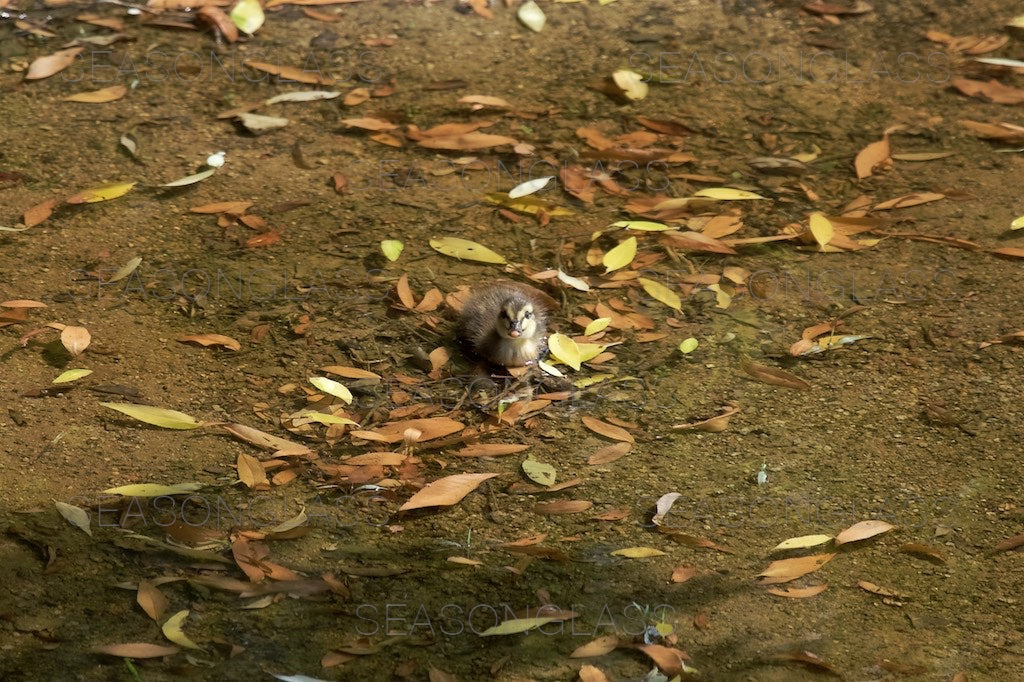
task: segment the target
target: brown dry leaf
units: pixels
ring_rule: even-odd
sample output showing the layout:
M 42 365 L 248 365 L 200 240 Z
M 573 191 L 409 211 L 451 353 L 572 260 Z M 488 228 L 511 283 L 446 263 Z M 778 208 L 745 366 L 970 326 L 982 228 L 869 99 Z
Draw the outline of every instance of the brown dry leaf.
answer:
M 559 176 L 564 190 L 571 195 L 584 202 L 589 204 L 593 204 L 596 190 L 594 182 L 587 176 L 586 172 L 581 166 L 574 164 L 564 164 L 559 171 Z
M 578 675 L 580 682 L 609 682 L 609 678 L 599 668 L 585 663 L 580 669 Z
M 769 659 L 779 661 L 788 661 L 797 662 L 816 670 L 829 673 L 837 676 L 842 677 L 831 665 L 812 652 L 804 650 L 797 650 L 795 651 L 772 655 Z
M 570 658 L 583 658 L 601 656 L 611 652 L 620 644 L 619 638 L 615 635 L 606 635 L 597 638 L 589 642 L 578 647 L 570 654 Z
M 1024 248 L 1016 247 L 1000 247 L 1002 248 L 989 249 L 988 252 L 995 255 L 1013 258 L 1024 258 Z
M 517 143 L 515 139 L 510 137 L 474 131 L 462 134 L 440 137 L 427 137 L 416 142 L 422 147 L 430 149 L 453 150 L 474 150 L 490 148 L 503 145 L 513 145 Z
M 587 463 L 592 466 L 607 464 L 617 460 L 629 453 L 633 444 L 626 442 L 621 442 L 612 444 L 598 450 L 589 457 Z
M 191 335 L 180 337 L 176 340 L 183 343 L 196 343 L 205 347 L 213 345 L 218 345 L 230 350 L 237 351 L 241 350 L 239 341 L 227 336 L 212 333 L 208 334 Z
M 411 310 L 415 308 L 416 301 L 408 281 L 408 274 L 403 274 L 396 283 L 396 294 L 401 304 L 407 309 Z
M 373 431 L 352 431 L 354 437 L 388 443 L 395 443 L 403 440 L 406 430 L 411 428 L 420 431 L 419 443 L 446 436 L 464 429 L 464 424 L 446 417 L 432 417 L 434 418 L 414 419 L 386 423 L 378 427 Z
M 759 364 L 744 358 L 742 362 L 742 367 L 746 373 L 756 380 L 768 384 L 799 390 L 809 390 L 812 386 L 802 379 L 784 370 Z
M 1014 550 L 1023 546 L 1024 546 L 1024 533 L 1005 539 L 993 547 L 993 552 L 1001 552 Z
M 63 345 L 71 355 L 76 357 L 82 353 L 90 344 L 91 340 L 91 335 L 86 328 L 78 326 L 66 326 L 61 332 L 60 339 Z
M 671 583 L 683 583 L 693 578 L 696 574 L 696 567 L 689 565 L 681 565 L 674 568 L 670 580 Z
M 11 309 L 45 308 L 48 306 L 43 302 L 27 299 L 15 299 L 2 302 L 0 302 L 0 307 Z
M 426 313 L 435 311 L 444 300 L 444 296 L 438 288 L 430 288 L 426 293 L 421 301 L 414 308 L 416 312 Z
M 638 115 L 633 118 L 639 123 L 645 127 L 656 132 L 677 137 L 684 137 L 695 132 L 684 124 L 671 120 L 664 120 L 652 119 L 645 116 Z
M 912 555 L 930 562 L 942 565 L 946 563 L 944 556 L 936 549 L 921 543 L 906 543 L 899 548 L 900 552 Z
M 400 507 L 399 511 L 406 511 L 428 507 L 449 506 L 456 504 L 485 481 L 499 475 L 498 473 L 483 473 L 481 474 L 458 474 L 439 479 L 428 484 Z
M 91 652 L 111 655 L 116 657 L 141 659 L 161 657 L 173 655 L 180 651 L 179 647 L 142 643 L 119 643 L 121 644 L 98 645 L 88 648 Z
M 59 72 L 71 65 L 84 48 L 80 47 L 75 47 L 59 51 L 53 54 L 38 58 L 32 62 L 25 76 L 25 80 L 33 80 L 46 78 Z
M 808 598 L 824 592 L 827 588 L 827 584 L 821 584 L 802 588 L 793 587 L 785 588 L 769 588 L 764 591 L 775 596 L 790 598 Z
M 965 95 L 998 104 L 1013 105 L 1024 102 L 1024 89 L 1015 88 L 1006 85 L 994 79 L 987 81 L 981 81 L 963 78 L 954 78 L 951 82 L 952 86 Z
M 268 490 L 270 485 L 263 467 L 259 460 L 252 456 L 244 453 L 240 453 L 237 458 L 236 467 L 240 481 L 250 489 Z
M 476 95 L 467 95 L 458 100 L 459 103 L 471 104 L 474 111 L 483 108 L 506 109 L 511 109 L 512 105 L 503 98 L 490 96 Z
M 302 456 L 312 454 L 310 448 L 304 445 L 290 441 L 243 424 L 233 423 L 229 424 L 220 424 L 219 427 L 240 439 L 263 449 L 272 451 L 279 456 Z
M 758 575 L 760 584 L 772 584 L 785 583 L 815 571 L 837 555 L 834 553 L 809 556 L 778 560 L 771 563 L 762 573 Z
M 654 644 L 649 645 L 637 645 L 635 648 L 647 655 L 664 674 L 670 677 L 682 674 L 684 669 L 683 661 L 689 660 L 689 656 L 682 651 L 671 647 Z
M 213 5 L 202 5 L 196 12 L 197 17 L 203 20 L 210 25 L 216 28 L 228 43 L 233 43 L 237 41 L 239 37 L 239 32 L 237 27 L 228 15 L 221 9 Z
M 1024 127 L 1008 123 L 1002 122 L 994 124 L 969 120 L 960 120 L 959 123 L 979 137 L 983 139 L 996 140 L 1007 143 L 1015 143 L 1024 142 Z
M 347 465 L 366 466 L 399 466 L 407 460 L 408 456 L 401 453 L 391 452 L 372 452 L 354 456 L 344 460 L 343 464 Z
M 191 208 L 189 212 L 203 214 L 215 214 L 224 213 L 240 215 L 253 205 L 253 202 L 243 201 L 230 201 L 228 202 L 217 202 Z
M 604 150 L 614 147 L 615 143 L 604 135 L 605 134 L 596 128 L 590 127 L 581 127 L 576 130 L 576 135 L 587 143 L 591 147 L 598 150 Z
M 56 199 L 50 199 L 33 206 L 25 211 L 23 215 L 23 220 L 25 227 L 32 227 L 45 221 L 51 215 L 53 210 L 60 201 Z
M 905 596 L 894 590 L 882 587 L 867 581 L 861 580 L 857 582 L 857 586 L 866 591 L 879 596 L 897 599 L 906 599 Z
M 836 546 L 851 542 L 861 541 L 869 538 L 889 531 L 895 528 L 895 526 L 884 521 L 880 520 L 866 520 L 855 524 L 839 533 L 834 540 Z
M 431 663 L 428 666 L 428 682 L 460 682 L 458 677 L 441 669 L 434 667 Z
M 472 444 L 452 453 L 457 456 L 466 457 L 500 456 L 514 454 L 524 451 L 530 445 L 516 444 Z
M 632 444 L 636 441 L 633 436 L 629 432 L 622 428 L 597 419 L 589 416 L 583 416 L 582 421 L 585 426 L 592 431 L 607 438 L 614 440 Z
M 139 583 L 136 598 L 137 602 L 147 615 L 154 621 L 159 623 L 169 603 L 165 595 L 155 586 L 150 582 L 142 579 Z
M 590 517 L 595 520 L 613 522 L 615 521 L 619 521 L 629 517 L 630 511 L 627 509 L 623 509 L 613 509 L 598 515 Z
M 378 132 L 396 130 L 399 126 L 389 121 L 370 117 L 363 117 L 361 118 L 349 118 L 341 120 L 343 124 L 349 127 L 353 127 Z
M 374 379 L 379 380 L 383 377 L 370 371 L 352 367 L 334 365 L 319 368 L 324 372 L 345 378 L 356 379 Z
M 350 107 L 359 105 L 370 99 L 370 91 L 364 87 L 358 87 L 347 93 L 343 99 L 343 104 Z
M 889 137 L 886 133 L 882 140 L 871 143 L 862 149 L 857 155 L 854 162 L 857 178 L 862 179 L 869 177 L 878 169 L 891 165 Z
M 561 500 L 545 503 L 538 503 L 534 508 L 534 513 L 549 515 L 579 513 L 591 508 L 594 504 L 590 501 L 584 500 Z
M 448 351 L 443 347 L 438 347 L 432 351 L 428 356 L 431 364 L 431 370 L 428 376 L 435 380 L 441 379 L 441 371 L 445 365 L 449 362 L 450 358 Z
M 902 208 L 914 206 L 939 200 L 946 198 L 944 194 L 932 192 L 915 192 L 892 199 L 875 205 L 871 210 L 886 210 Z
M 311 71 L 305 71 L 296 67 L 281 65 L 250 60 L 245 60 L 243 64 L 253 69 L 271 74 L 277 76 L 282 79 L 290 80 L 307 84 L 332 85 L 335 82 L 333 78 L 323 76 L 319 72 Z
M 127 94 L 127 87 L 122 85 L 117 85 L 97 90 L 78 93 L 64 97 L 63 101 L 83 103 L 105 103 L 119 100 Z

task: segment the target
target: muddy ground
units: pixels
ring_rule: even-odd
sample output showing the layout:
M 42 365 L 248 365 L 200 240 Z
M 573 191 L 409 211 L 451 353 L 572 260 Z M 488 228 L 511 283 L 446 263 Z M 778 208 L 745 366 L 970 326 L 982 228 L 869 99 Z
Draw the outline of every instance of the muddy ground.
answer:
M 1024 156 L 972 135 L 958 120 L 1021 123 L 1020 108 L 965 98 L 949 82 L 978 67 L 923 33 L 998 34 L 1009 15 L 1004 3 L 880 2 L 872 12 L 829 20 L 786 1 L 541 3 L 548 25 L 533 34 L 498 2 L 492 20 L 439 3 L 373 1 L 313 8 L 334 22 L 279 5 L 254 37 L 228 46 L 210 32 L 144 25 L 116 4 L 45 7 L 13 1 L 53 37 L 30 35 L 10 17 L 0 23 L 0 225 L 15 227 L 29 207 L 110 182 L 139 182 L 124 197 L 57 209 L 29 230 L 0 232 L 0 299 L 45 302 L 0 330 L 0 557 L 0 676 L 7 680 L 270 679 L 270 672 L 339 680 L 572 680 L 589 664 L 614 680 L 641 680 L 654 665 L 635 645 L 646 625 L 667 624 L 657 643 L 685 652 L 703 680 L 888 679 L 1014 680 L 1024 663 L 1019 600 L 1022 553 L 990 551 L 1022 527 L 1019 432 L 1024 402 L 1019 345 L 979 346 L 1022 328 L 1020 263 L 985 251 L 1020 244 L 1008 226 L 1020 214 Z M 579 336 L 583 306 L 617 298 L 654 327 L 606 332 L 614 357 L 568 377 L 614 376 L 513 424 L 490 417 L 465 390 L 478 371 L 458 350 L 447 302 L 428 314 L 400 310 L 393 291 L 403 273 L 416 296 L 557 268 L 592 281 L 587 293 L 551 280 L 533 281 L 563 302 L 552 328 Z M 682 295 L 681 311 L 664 306 L 635 285 L 601 290 L 603 268 L 586 262 L 593 233 L 634 215 L 625 205 L 647 196 L 684 197 L 713 186 L 742 187 L 769 199 L 704 206 L 698 214 L 742 216 L 738 239 L 776 235 L 818 210 L 833 217 L 862 195 L 874 203 L 915 192 L 939 192 L 945 199 L 870 215 L 887 219 L 868 248 L 824 254 L 808 239 L 738 245 L 732 254 L 664 247 L 655 233 L 637 232 L 644 269 Z M 385 448 L 314 424 L 288 431 L 285 416 L 310 406 L 308 377 L 333 364 L 373 371 L 383 380 L 356 381 L 349 415 L 371 430 L 405 407 L 479 428 L 481 442 L 527 444 L 521 455 L 460 457 L 461 442 L 413 444 L 405 465 L 375 470 L 338 468 L 345 458 Z M 619 196 L 598 188 L 591 204 L 552 186 L 539 195 L 572 214 L 546 217 L 499 210 L 483 199 L 559 165 L 594 166 L 576 129 L 594 127 L 610 138 L 642 130 L 636 115 L 687 126 L 651 145 L 693 155 L 691 162 L 618 167 Z M 202 420 L 243 423 L 312 447 L 314 455 L 277 459 L 267 491 L 239 484 L 238 456 L 275 457 L 214 427 L 185 431 L 152 427 L 99 405 L 131 401 L 177 410 Z M 862 542 L 796 554 L 837 553 L 827 565 L 782 587 L 828 586 L 814 597 L 775 596 L 756 580 L 787 537 L 836 533 L 867 518 L 886 520 L 897 528 Z M 226 546 L 243 531 L 267 531 L 306 509 L 300 537 L 264 541 L 270 561 L 325 589 L 246 595 L 195 578 L 247 579 Z M 361 87 L 378 95 L 354 107 L 332 100 L 272 105 L 257 112 L 289 118 L 289 125 L 256 137 L 219 113 L 284 92 Z M 535 150 L 431 151 L 405 135 L 410 128 L 483 120 Z M 75 39 L 111 31 L 73 18 L 85 12 L 123 20 L 130 41 L 87 48 L 69 68 L 41 81 L 23 80 L 25 65 Z M 426 483 L 457 473 L 500 473 L 452 506 L 399 514 L 398 508 Z M 136 641 L 170 646 L 159 623 L 186 608 L 185 633 L 201 648 L 129 663 L 89 648 Z M 115 485 L 196 482 L 206 487 L 156 510 L 143 498 L 134 509 L 99 493 Z M 954 152 L 932 161 L 899 161 L 857 180 L 853 158 L 891 126 L 893 153 Z M 788 353 L 805 328 L 841 317 L 843 333 L 872 337 L 807 358 Z M 583 426 L 582 416 L 623 421 L 635 442 L 628 454 L 607 464 L 587 463 L 609 441 Z M 470 238 L 504 255 L 515 267 L 458 261 L 433 251 L 431 237 Z M 492 625 L 547 603 L 576 614 L 523 634 L 480 637 Z M 643 100 L 623 104 L 593 87 L 623 66 L 656 80 Z M 582 482 L 559 492 L 530 492 L 520 466 L 527 454 Z M 296 66 L 336 79 L 329 85 L 288 84 L 242 66 L 246 59 Z M 170 523 L 202 531 L 203 554 L 187 556 L 125 536 L 129 532 L 166 542 Z M 684 286 L 694 274 L 720 275 L 729 265 L 757 275 L 741 284 L 722 280 L 734 298 L 725 308 L 705 286 Z M 809 170 L 798 178 L 759 173 L 747 159 L 808 153 Z M 811 385 L 802 391 L 756 381 L 742 367 L 750 361 L 791 372 Z M 50 322 L 88 328 L 92 344 L 73 358 L 52 328 L 18 341 Z M 253 226 L 189 209 L 222 201 L 252 201 Z M 158 186 L 196 171 L 213 152 L 225 151 L 226 165 L 201 183 L 174 190 Z M 741 408 L 721 433 L 672 429 L 673 425 L 711 417 L 729 403 Z M 155 582 L 169 603 L 156 623 L 136 602 L 139 581 Z M 371 116 L 398 124 L 394 147 L 342 121 Z M 64 102 L 63 96 L 119 84 L 130 89 L 110 103 Z M 597 658 L 569 658 L 574 649 L 602 635 L 617 635 L 621 646 Z M 54 509 L 55 500 L 89 510 L 92 536 L 70 525 Z M 211 333 L 236 338 L 240 351 L 180 343 L 181 336 Z M 680 492 L 663 533 L 650 522 L 655 499 Z M 470 111 L 465 95 L 504 97 L 513 109 Z M 537 503 L 589 500 L 580 513 L 544 514 Z M 440 346 L 452 359 L 432 378 L 421 358 Z M 71 367 L 94 372 L 60 390 L 50 381 Z M 542 534 L 536 556 L 498 546 Z M 395 263 L 381 256 L 380 240 L 401 239 L 406 249 Z M 611 552 L 647 546 L 665 554 L 634 560 Z M 1024 45 L 1013 39 L 992 55 L 1024 59 Z M 628 235 L 613 229 L 593 242 L 605 252 Z M 904 236 L 959 237 L 980 249 Z M 110 277 L 136 256 L 142 264 L 118 283 Z M 138 140 L 138 160 L 117 142 L 128 131 Z M 685 356 L 676 346 L 690 336 L 700 345 Z M 692 567 L 693 578 L 672 582 L 678 567 Z M 193 16 L 169 11 L 159 16 L 189 24 Z

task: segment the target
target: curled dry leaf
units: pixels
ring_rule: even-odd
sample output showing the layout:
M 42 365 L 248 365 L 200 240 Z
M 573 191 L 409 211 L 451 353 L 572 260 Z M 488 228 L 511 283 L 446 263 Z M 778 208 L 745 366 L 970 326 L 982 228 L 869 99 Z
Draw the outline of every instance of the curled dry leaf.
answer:
M 993 552 L 1001 552 L 1014 550 L 1023 546 L 1024 546 L 1024 532 L 1015 536 L 1005 539 L 993 547 Z
M 649 645 L 638 645 L 635 648 L 647 655 L 665 675 L 672 676 L 680 675 L 684 672 L 685 666 L 684 661 L 689 660 L 689 656 L 685 652 L 671 647 L 654 644 Z
M 139 605 L 150 618 L 156 622 L 160 621 L 169 604 L 165 595 L 152 583 L 146 580 L 142 580 L 139 582 L 136 600 Z
M 855 524 L 839 533 L 835 538 L 835 544 L 838 546 L 846 543 L 864 540 L 889 531 L 895 528 L 895 526 L 887 522 L 880 520 L 866 520 Z
M 570 654 L 570 658 L 582 658 L 602 656 L 614 650 L 620 643 L 619 638 L 615 635 L 606 635 L 597 638 L 587 643 L 580 646 Z
M 439 479 L 428 484 L 400 507 L 399 511 L 406 511 L 428 507 L 449 506 L 456 504 L 485 481 L 499 475 L 498 473 L 484 473 L 482 474 L 458 474 Z
M 584 500 L 560 500 L 546 503 L 539 503 L 534 507 L 534 511 L 539 514 L 550 515 L 579 513 L 591 508 L 594 504 L 590 501 Z
M 891 165 L 890 150 L 888 135 L 884 135 L 882 140 L 871 143 L 861 150 L 857 155 L 854 162 L 857 178 L 862 179 L 869 177 L 877 170 Z
M 935 548 L 919 543 L 906 543 L 899 548 L 899 551 L 925 560 L 940 565 L 947 563 L 945 557 Z

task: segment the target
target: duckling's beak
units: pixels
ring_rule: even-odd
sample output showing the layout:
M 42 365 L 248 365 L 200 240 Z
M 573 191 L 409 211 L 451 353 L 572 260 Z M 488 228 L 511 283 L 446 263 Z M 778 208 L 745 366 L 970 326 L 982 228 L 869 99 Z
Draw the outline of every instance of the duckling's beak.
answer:
M 508 333 L 509 337 L 513 338 L 517 338 L 521 336 L 521 331 L 519 328 L 518 322 L 510 328 Z

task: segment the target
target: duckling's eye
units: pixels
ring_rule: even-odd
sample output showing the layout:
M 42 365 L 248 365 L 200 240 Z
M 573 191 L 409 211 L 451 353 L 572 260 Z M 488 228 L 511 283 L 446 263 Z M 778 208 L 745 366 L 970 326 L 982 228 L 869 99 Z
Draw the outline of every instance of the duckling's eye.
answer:
M 528 319 L 532 318 L 533 314 L 529 311 L 525 311 L 523 317 L 525 318 L 523 319 Z

